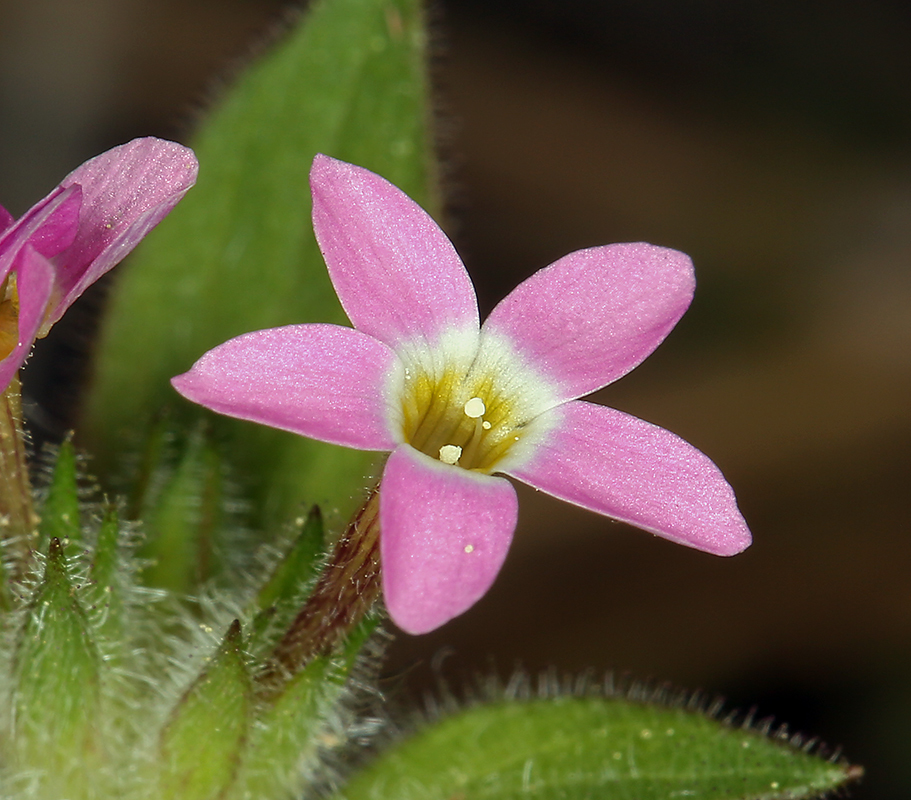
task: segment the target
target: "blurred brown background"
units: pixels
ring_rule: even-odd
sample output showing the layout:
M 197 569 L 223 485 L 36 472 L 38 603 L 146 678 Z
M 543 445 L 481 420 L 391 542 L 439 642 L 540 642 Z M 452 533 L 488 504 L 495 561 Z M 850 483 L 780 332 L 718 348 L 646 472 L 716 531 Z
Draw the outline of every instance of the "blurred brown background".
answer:
M 818 735 L 868 768 L 853 797 L 905 798 L 911 788 L 911 639 L 911 503 L 908 498 L 911 403 L 911 5 L 901 2 L 784 2 L 780 0 L 449 0 L 435 7 L 436 76 L 453 181 L 451 229 L 480 289 L 483 312 L 527 274 L 578 247 L 640 239 L 685 250 L 695 259 L 699 284 L 693 307 L 666 343 L 641 368 L 596 398 L 682 434 L 717 461 L 734 486 L 756 540 L 749 552 L 728 561 L 698 554 L 522 490 L 520 529 L 503 573 L 491 593 L 468 614 L 428 637 L 399 639 L 392 649 L 387 687 L 421 690 L 440 668 L 449 677 L 496 668 L 612 669 L 718 693 Z M 185 138 L 216 77 L 226 75 L 279 18 L 283 3 L 268 0 L 0 0 L 0 201 L 18 215 L 83 159 L 137 134 Z M 68 384 L 47 386 L 47 376 L 74 376 L 91 326 L 78 305 L 33 360 L 27 375 L 35 428 L 51 436 L 66 428 Z

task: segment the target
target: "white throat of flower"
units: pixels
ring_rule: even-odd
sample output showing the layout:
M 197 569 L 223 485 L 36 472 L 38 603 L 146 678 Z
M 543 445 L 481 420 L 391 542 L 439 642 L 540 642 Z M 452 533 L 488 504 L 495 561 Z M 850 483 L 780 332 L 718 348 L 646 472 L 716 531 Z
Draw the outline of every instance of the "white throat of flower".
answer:
M 403 441 L 442 463 L 484 473 L 492 473 L 521 454 L 523 440 L 538 438 L 541 426 L 533 422 L 539 413 L 556 404 L 548 381 L 525 366 L 508 342 L 483 334 L 481 339 L 462 341 L 460 337 L 444 338 L 437 348 L 407 347 L 398 350 L 405 365 L 403 381 L 396 391 L 400 413 L 398 425 Z

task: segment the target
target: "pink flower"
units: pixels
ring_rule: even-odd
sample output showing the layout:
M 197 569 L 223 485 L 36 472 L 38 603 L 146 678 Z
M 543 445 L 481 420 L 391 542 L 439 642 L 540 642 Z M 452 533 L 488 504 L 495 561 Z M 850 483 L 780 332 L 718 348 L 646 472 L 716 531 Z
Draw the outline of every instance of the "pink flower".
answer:
M 198 166 L 192 151 L 175 143 L 153 138 L 142 138 L 114 148 L 90 160 L 71 173 L 51 193 L 15 222 L 5 209 L 0 208 L 0 389 L 5 388 L 27 357 L 35 338 L 44 334 L 88 286 L 122 260 L 145 235 L 164 218 L 195 182 Z
M 487 591 L 504 561 L 517 520 L 517 497 L 505 474 L 567 501 L 712 554 L 733 555 L 749 545 L 751 537 L 728 484 L 708 457 L 669 432 L 608 407 L 577 400 L 628 373 L 657 347 L 688 307 L 695 287 L 691 260 L 682 253 L 646 244 L 621 244 L 576 251 L 528 278 L 495 308 L 481 327 L 472 284 L 454 248 L 435 222 L 401 191 L 370 171 L 319 155 L 311 171 L 314 229 L 333 283 L 354 328 L 323 324 L 294 325 L 242 335 L 206 353 L 189 371 L 171 381 L 182 395 L 218 412 L 353 448 L 391 451 L 380 484 L 381 557 L 385 599 L 392 619 L 408 633 L 428 632 L 466 610 Z

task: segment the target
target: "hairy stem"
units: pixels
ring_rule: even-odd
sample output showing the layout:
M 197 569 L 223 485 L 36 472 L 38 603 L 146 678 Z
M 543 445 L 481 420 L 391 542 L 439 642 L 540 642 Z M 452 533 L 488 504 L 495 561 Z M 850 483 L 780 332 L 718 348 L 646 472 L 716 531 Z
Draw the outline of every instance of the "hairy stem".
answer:
M 0 395 L 0 538 L 3 542 L 2 561 L 6 580 L 15 580 L 21 575 L 34 543 L 38 521 L 33 505 L 22 421 L 20 387 L 18 378 L 14 378 Z M 5 602 L 5 596 L 0 602 Z
M 347 637 L 370 610 L 379 596 L 381 588 L 379 546 L 379 490 L 374 488 L 337 543 L 310 596 L 273 652 L 266 666 L 255 679 L 267 696 L 277 691 L 285 680 L 298 672 L 316 657 L 332 653 Z

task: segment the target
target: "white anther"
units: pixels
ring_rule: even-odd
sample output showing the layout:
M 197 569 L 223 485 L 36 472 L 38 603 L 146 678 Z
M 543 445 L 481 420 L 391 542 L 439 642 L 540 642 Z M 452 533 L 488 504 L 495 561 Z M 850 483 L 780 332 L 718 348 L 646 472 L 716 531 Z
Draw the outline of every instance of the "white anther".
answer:
M 475 419 L 481 417 L 486 411 L 486 407 L 483 401 L 480 397 L 474 397 L 467 401 L 464 407 L 464 413 L 469 417 Z
M 482 428 L 485 430 L 490 430 L 491 426 L 490 422 L 486 420 L 482 422 Z
M 467 554 L 471 554 L 474 550 L 474 546 L 470 544 L 469 544 L 464 547 L 464 552 Z
M 441 447 L 439 451 L 439 457 L 442 462 L 451 465 L 456 465 L 458 462 L 462 454 L 462 448 L 458 446 L 448 444 Z

